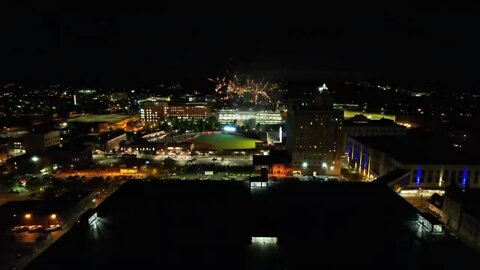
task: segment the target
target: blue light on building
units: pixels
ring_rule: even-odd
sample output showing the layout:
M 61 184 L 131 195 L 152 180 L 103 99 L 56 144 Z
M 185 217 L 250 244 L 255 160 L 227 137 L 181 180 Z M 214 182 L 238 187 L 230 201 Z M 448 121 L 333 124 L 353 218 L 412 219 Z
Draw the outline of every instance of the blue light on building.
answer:
M 363 156 L 362 163 L 363 163 L 362 165 L 362 169 L 366 170 L 367 168 L 368 156 L 366 152 Z
M 420 185 L 421 171 L 421 167 L 419 166 L 416 171 L 416 186 L 418 187 Z
M 463 170 L 462 181 L 462 188 L 465 188 L 466 187 L 467 175 L 467 167 L 465 166 Z

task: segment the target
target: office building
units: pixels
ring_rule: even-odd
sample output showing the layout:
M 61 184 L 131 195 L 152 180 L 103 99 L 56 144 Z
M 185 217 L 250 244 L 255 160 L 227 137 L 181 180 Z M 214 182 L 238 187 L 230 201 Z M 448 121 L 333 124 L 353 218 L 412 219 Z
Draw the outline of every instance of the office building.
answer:
M 333 109 L 333 99 L 324 84 L 318 91 L 314 93 L 313 99 L 306 99 L 290 100 L 287 119 L 287 149 L 290 153 L 292 157 L 292 166 L 302 171 L 303 174 L 314 175 L 340 175 L 340 165 L 342 154 L 342 139 L 343 111 Z

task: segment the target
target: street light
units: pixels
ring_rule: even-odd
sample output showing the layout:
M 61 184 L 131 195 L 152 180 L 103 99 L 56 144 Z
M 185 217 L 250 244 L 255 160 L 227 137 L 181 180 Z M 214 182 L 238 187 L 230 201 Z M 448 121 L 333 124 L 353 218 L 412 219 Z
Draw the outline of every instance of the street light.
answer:
M 30 159 L 34 162 L 38 162 L 40 160 L 39 157 L 35 156 L 34 156 Z
M 302 164 L 302 168 L 305 169 L 308 167 L 308 163 L 307 162 L 303 162 Z
M 24 218 L 27 219 L 31 219 L 31 215 L 32 214 L 28 213 L 24 215 Z
M 57 218 L 57 215 L 55 214 L 51 214 L 50 217 L 53 221 L 54 220 Z

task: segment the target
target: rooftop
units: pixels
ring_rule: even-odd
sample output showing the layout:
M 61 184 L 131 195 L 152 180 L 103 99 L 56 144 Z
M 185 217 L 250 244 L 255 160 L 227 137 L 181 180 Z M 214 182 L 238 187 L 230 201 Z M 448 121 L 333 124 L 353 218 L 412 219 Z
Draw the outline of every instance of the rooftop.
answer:
M 344 121 L 344 126 L 358 126 L 379 127 L 396 127 L 404 129 L 406 129 L 406 127 L 396 124 L 393 120 L 386 118 L 382 118 L 378 120 L 372 120 L 368 118 L 363 115 L 357 115 L 353 117 Z
M 382 152 L 399 161 L 406 164 L 458 164 L 463 165 L 476 164 L 480 164 L 480 157 L 478 153 L 480 149 L 478 146 L 470 147 L 455 147 L 451 141 L 447 138 L 410 136 L 379 136 L 375 137 L 357 137 L 354 139 L 365 145 Z
M 420 238 L 408 227 L 416 218 L 416 210 L 389 189 L 368 183 L 340 183 L 274 182 L 267 188 L 250 192 L 246 182 L 195 181 L 133 181 L 124 185 L 97 209 L 99 219 L 92 226 L 87 219 L 93 214 L 88 213 L 67 233 L 34 261 L 27 269 L 113 269 L 117 268 L 154 269 L 316 269 L 348 269 L 366 267 L 370 269 L 430 269 L 438 267 L 442 269 L 458 269 L 458 262 L 471 263 L 476 258 L 469 249 L 447 234 L 434 238 Z M 277 244 L 272 245 L 249 243 L 252 237 L 277 237 Z
M 275 164 L 285 164 L 291 162 L 291 157 L 290 157 L 288 152 L 284 150 L 270 150 L 269 155 L 253 155 L 253 165 L 270 165 L 268 166 Z

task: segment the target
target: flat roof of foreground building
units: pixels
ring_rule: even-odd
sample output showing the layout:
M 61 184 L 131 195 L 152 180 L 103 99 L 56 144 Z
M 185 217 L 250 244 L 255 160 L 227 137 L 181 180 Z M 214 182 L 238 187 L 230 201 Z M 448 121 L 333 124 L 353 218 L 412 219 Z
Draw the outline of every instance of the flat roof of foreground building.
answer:
M 436 266 L 442 269 L 459 269 L 463 265 L 474 265 L 476 254 L 447 234 L 429 237 L 424 237 L 415 232 L 416 210 L 400 197 L 388 188 L 369 183 L 289 182 L 274 182 L 266 188 L 250 191 L 247 182 L 225 181 L 183 181 L 139 180 L 129 182 L 108 198 L 100 207 L 84 216 L 73 228 L 34 261 L 27 269 L 173 269 L 323 269 L 364 269 L 431 269 Z

